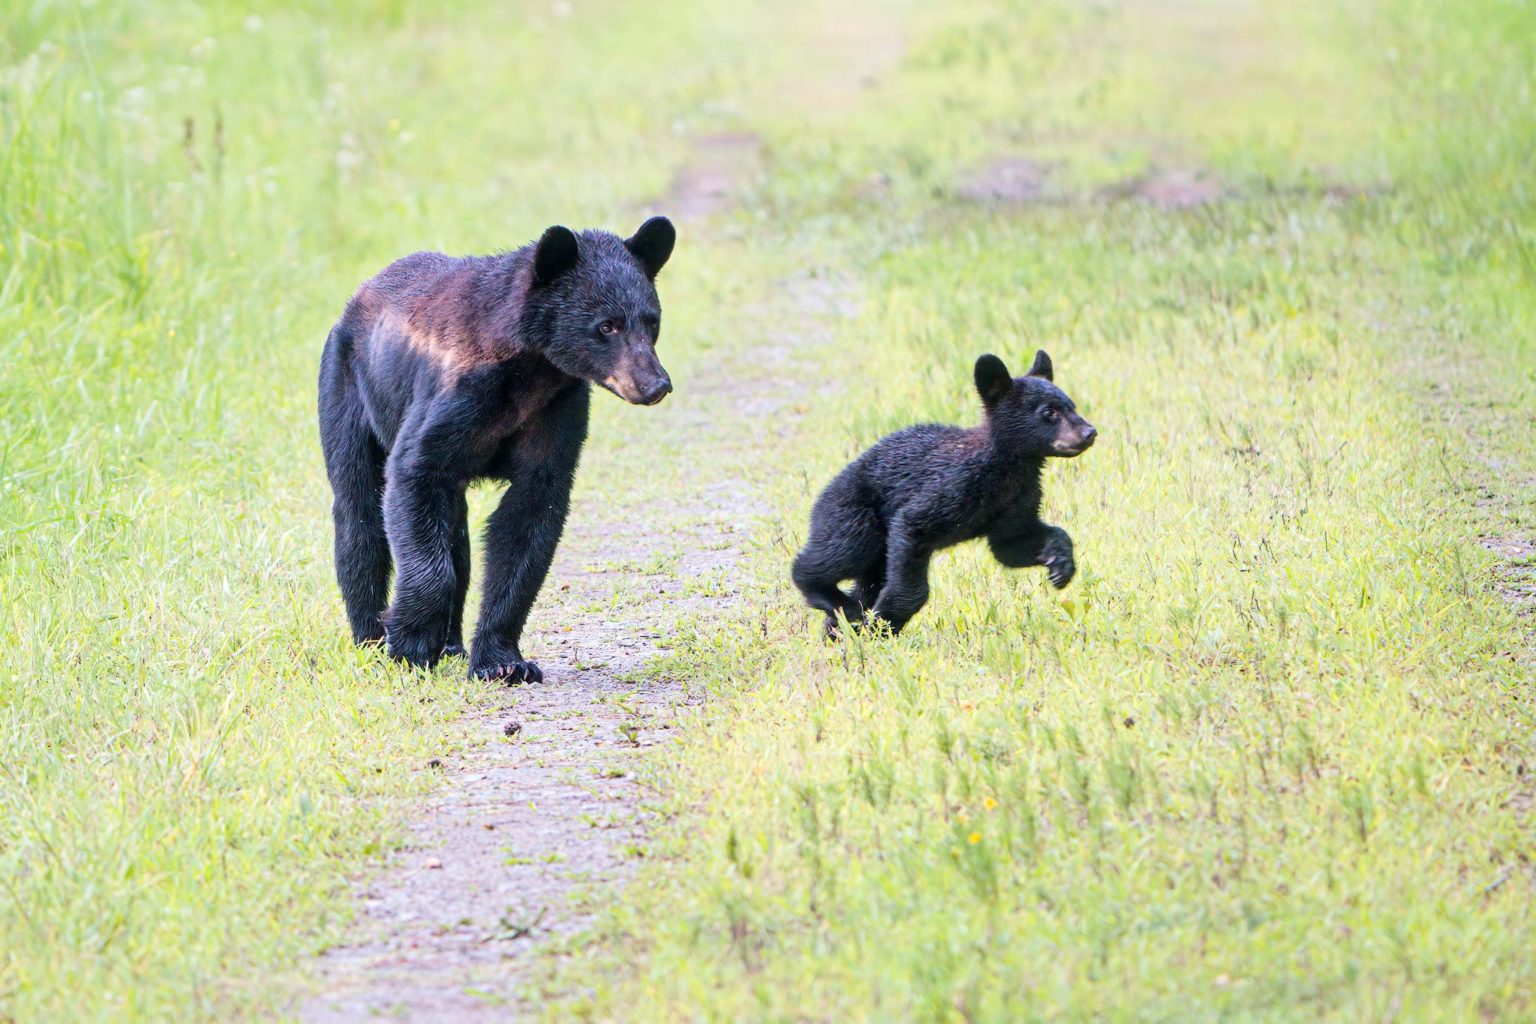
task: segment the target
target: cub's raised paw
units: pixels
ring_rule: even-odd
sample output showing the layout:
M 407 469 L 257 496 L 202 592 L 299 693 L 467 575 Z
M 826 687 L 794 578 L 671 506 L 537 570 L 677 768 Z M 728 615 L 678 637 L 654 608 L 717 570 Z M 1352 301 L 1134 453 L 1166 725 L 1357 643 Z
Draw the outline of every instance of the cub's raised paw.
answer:
M 1047 570 L 1048 577 L 1053 586 L 1059 589 L 1066 587 L 1075 574 L 1075 562 L 1070 556 L 1056 556 L 1047 559 L 1044 564 Z
M 522 660 L 511 660 L 486 666 L 472 668 L 470 674 L 472 678 L 484 681 L 499 681 L 511 685 L 523 683 L 540 683 L 543 679 L 543 672 L 535 662 Z

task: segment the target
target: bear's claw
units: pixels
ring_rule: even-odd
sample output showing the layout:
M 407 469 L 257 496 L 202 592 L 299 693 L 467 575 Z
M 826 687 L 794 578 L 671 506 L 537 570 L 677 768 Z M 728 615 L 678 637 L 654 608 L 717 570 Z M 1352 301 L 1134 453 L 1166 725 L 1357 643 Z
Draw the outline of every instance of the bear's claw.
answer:
M 478 667 L 471 670 L 471 677 L 483 681 L 500 681 L 509 685 L 523 683 L 538 683 L 543 681 L 543 672 L 535 662 L 524 660 L 513 660 L 485 667 Z

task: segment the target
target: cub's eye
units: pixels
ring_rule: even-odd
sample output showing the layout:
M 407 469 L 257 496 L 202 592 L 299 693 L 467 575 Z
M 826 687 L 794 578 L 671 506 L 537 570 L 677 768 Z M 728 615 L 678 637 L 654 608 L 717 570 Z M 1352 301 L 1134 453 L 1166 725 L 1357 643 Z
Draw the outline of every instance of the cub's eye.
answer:
M 601 323 L 598 328 L 600 333 L 604 335 L 613 335 L 619 333 L 619 326 L 613 321 L 609 320 Z
M 1059 418 L 1060 414 L 1058 410 L 1052 407 L 1047 407 L 1042 410 L 1042 417 L 1048 421 L 1055 421 Z

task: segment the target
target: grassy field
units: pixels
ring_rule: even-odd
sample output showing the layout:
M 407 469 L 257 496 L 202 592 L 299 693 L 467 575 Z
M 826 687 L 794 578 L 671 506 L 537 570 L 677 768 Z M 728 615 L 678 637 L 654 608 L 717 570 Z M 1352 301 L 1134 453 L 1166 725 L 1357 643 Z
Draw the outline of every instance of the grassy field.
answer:
M 680 392 L 655 415 L 687 415 L 688 382 L 733 366 L 750 376 L 780 323 L 806 312 L 808 281 L 832 281 L 858 309 L 802 353 L 803 393 L 757 454 L 666 450 L 645 472 L 683 498 L 717 474 L 745 475 L 766 498 L 734 612 L 685 620 L 673 654 L 654 669 L 714 698 L 650 770 L 671 812 L 632 888 L 576 961 L 553 968 L 551 1015 L 627 1019 L 1523 1019 L 1536 1014 L 1533 621 L 1508 599 L 1515 573 L 1478 543 L 1536 535 L 1536 204 L 1531 189 L 1536 11 L 1518 2 L 1067 4 L 972 0 L 959 5 L 537 4 L 339 5 L 5 5 L 0 21 L 0 1019 L 181 1019 L 273 1014 L 303 985 L 295 966 L 345 924 L 347 876 L 391 850 L 433 755 L 481 693 L 453 667 L 413 676 L 349 645 L 329 569 L 328 501 L 311 411 L 318 346 L 352 286 L 392 257 L 419 248 L 485 252 L 527 240 L 551 222 L 629 227 L 689 158 L 692 135 L 754 131 L 766 164 L 708 229 L 685 235 L 664 282 L 667 358 Z M 879 433 L 919 420 L 975 421 L 968 367 L 985 350 L 1020 364 L 1039 346 L 1103 437 L 1092 453 L 1048 472 L 1047 515 L 1075 536 L 1081 572 L 1065 593 L 964 547 L 936 561 L 933 601 L 902 637 L 825 645 L 786 579 L 816 488 Z M 576 514 L 632 481 L 649 435 L 637 411 L 599 402 Z M 1038 194 L 978 202 L 973 183 L 1006 160 L 1042 175 Z M 1202 201 L 1183 209 L 1151 200 L 1194 181 Z

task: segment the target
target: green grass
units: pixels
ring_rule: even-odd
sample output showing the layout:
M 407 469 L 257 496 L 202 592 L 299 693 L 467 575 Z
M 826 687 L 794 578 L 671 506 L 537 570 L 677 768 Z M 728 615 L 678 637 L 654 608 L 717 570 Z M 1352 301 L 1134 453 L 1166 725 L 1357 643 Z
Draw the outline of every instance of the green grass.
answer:
M 770 502 L 741 578 L 698 577 L 698 593 L 743 592 L 730 616 L 685 615 L 665 671 L 714 697 L 652 767 L 675 815 L 648 849 L 643 876 L 563 979 L 582 994 L 550 1011 L 641 1019 L 1522 1018 L 1532 1013 L 1532 627 L 1499 598 L 1480 533 L 1532 535 L 1536 247 L 1529 168 L 1535 12 L 1516 2 L 1061 6 L 982 0 L 939 9 L 805 5 L 786 11 L 670 0 L 660 5 L 336 6 L 8 6 L 0 33 L 0 1019 L 176 1018 L 271 1014 L 303 983 L 294 967 L 346 921 L 348 876 L 385 856 L 461 713 L 482 695 L 452 670 L 412 676 L 348 645 L 328 565 L 328 499 L 312 424 L 313 375 L 322 336 L 357 280 L 414 248 L 485 251 L 521 242 L 550 222 L 628 226 L 668 183 L 692 133 L 750 129 L 764 136 L 768 169 L 709 230 L 687 234 L 662 286 L 676 402 L 639 412 L 600 402 L 574 519 L 608 506 L 669 518 L 717 477 L 753 480 Z M 964 547 L 936 562 L 933 601 L 903 637 L 825 645 L 785 579 L 816 488 L 880 433 L 919 420 L 974 421 L 968 367 L 987 349 L 1021 365 L 1041 346 L 1103 437 L 1092 453 L 1049 471 L 1046 514 L 1076 537 L 1080 576 L 1063 594 Z M 841 281 L 860 309 L 800 342 L 789 365 L 803 383 L 767 445 L 749 441 L 763 427 L 704 384 L 755 371 L 783 328 L 828 312 L 822 280 Z M 1051 203 L 989 209 L 956 197 L 957 174 L 998 154 L 1052 161 Z M 1230 186 L 1228 201 L 1178 213 L 1098 198 L 1100 189 L 1159 167 L 1206 169 Z M 703 408 L 718 425 L 693 447 L 654 445 L 656 419 Z M 846 66 L 868 61 L 876 84 L 819 94 Z M 827 40 L 836 18 L 870 28 Z M 1478 484 L 1512 500 L 1479 504 Z
M 834 432 L 822 417 L 776 454 L 772 546 L 735 624 L 703 624 L 679 649 L 672 672 L 708 681 L 717 699 L 658 778 L 680 808 L 666 854 L 612 924 L 619 957 L 642 952 L 626 986 L 600 986 L 574 1008 L 627 1019 L 1464 1018 L 1520 1019 L 1532 1013 L 1531 629 L 1496 595 L 1480 533 L 1530 534 L 1532 398 L 1530 194 L 1520 175 L 1531 144 L 1529 9 L 1384 6 L 1369 13 L 1200 6 L 1068 15 L 1011 9 L 929 39 L 836 142 L 792 140 L 774 200 L 839 238 L 824 260 L 863 269 L 863 316 L 840 327 Z M 1053 351 L 1060 381 L 1104 432 L 1098 448 L 1049 472 L 1046 513 L 1078 538 L 1080 577 L 1058 596 L 1035 574 L 1008 574 L 975 547 L 939 560 L 933 601 L 904 636 L 825 646 L 782 582 L 816 487 L 875 436 L 915 420 L 975 421 L 967 368 L 980 350 L 998 350 L 1022 366 L 1037 345 Z M 994 212 L 944 199 L 955 170 L 984 152 L 1043 154 L 1059 161 L 1056 203 Z M 1092 200 L 1101 184 L 1158 166 L 1203 168 L 1227 181 L 1235 199 L 1182 214 Z M 1475 482 L 1514 497 L 1504 513 L 1476 506 Z M 902 168 L 885 191 L 858 190 L 870 167 Z

